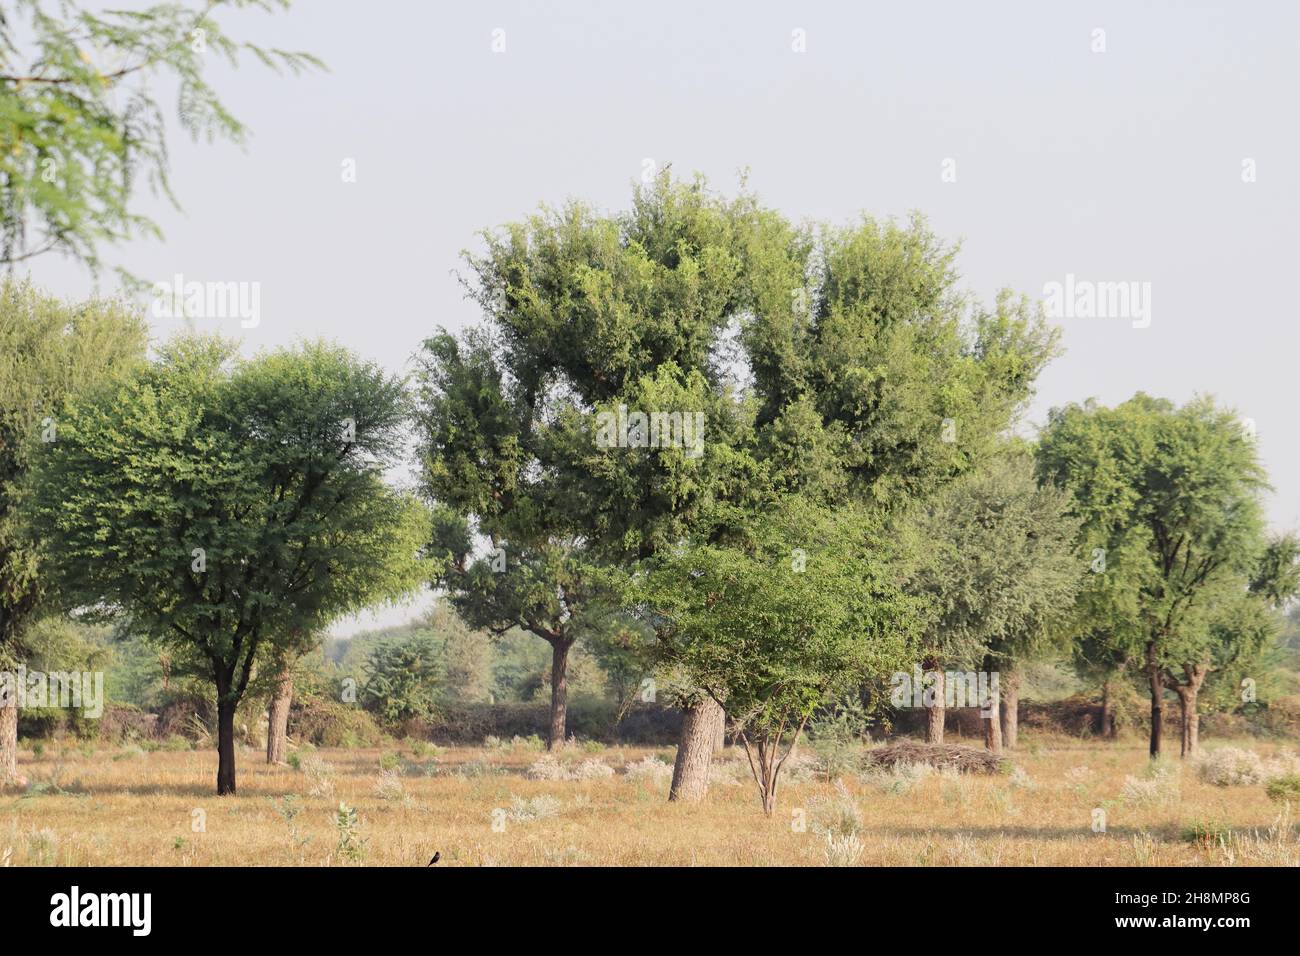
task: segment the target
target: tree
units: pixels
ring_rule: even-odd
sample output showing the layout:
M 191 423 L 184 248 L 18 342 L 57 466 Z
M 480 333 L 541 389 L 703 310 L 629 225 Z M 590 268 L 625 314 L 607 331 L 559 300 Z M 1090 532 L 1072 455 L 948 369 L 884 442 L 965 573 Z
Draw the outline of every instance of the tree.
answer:
M 816 710 L 866 681 L 898 669 L 910 654 L 917 603 L 902 593 L 895 573 L 897 558 L 880 523 L 846 510 L 831 514 L 791 500 L 765 512 L 729 514 L 725 524 L 703 539 L 660 551 L 640 564 L 631 579 L 630 596 L 656 631 L 656 653 L 665 664 L 680 668 L 726 712 L 736 737 L 745 749 L 765 813 L 770 817 L 775 808 L 781 769 L 797 746 L 804 727 Z
M 271 69 L 296 71 L 324 65 L 310 54 L 261 47 L 231 38 L 222 28 L 217 15 L 227 9 L 288 7 L 288 0 L 205 0 L 201 3 L 163 2 L 142 9 L 91 11 L 81 3 L 22 0 L 0 13 L 0 205 L 4 222 L 0 235 L 0 262 L 13 263 L 55 250 L 98 269 L 100 246 L 140 234 L 160 236 L 158 225 L 134 209 L 134 192 L 142 181 L 176 203 L 169 184 L 166 122 L 150 84 L 160 79 L 177 86 L 177 110 L 182 126 L 191 136 L 245 141 L 246 129 L 226 108 L 204 74 L 215 56 L 235 66 L 241 53 L 249 53 Z
M 924 635 L 925 657 L 940 674 L 944 665 L 977 665 L 990 675 L 987 685 L 1006 690 L 1006 697 L 979 701 L 986 720 L 986 743 L 994 752 L 1016 745 L 1019 665 L 1059 641 L 1085 566 L 1075 548 L 1079 521 L 1069 515 L 1069 495 L 1050 485 L 1037 485 L 1031 453 L 1021 445 L 1012 445 L 996 458 L 944 488 L 923 505 L 916 519 L 924 555 L 912 577 L 910 586 L 927 599 L 928 613 Z M 940 742 L 945 701 L 942 680 L 935 689 L 930 725 L 938 724 L 940 734 L 930 742 Z
M 733 223 L 727 206 L 702 184 L 674 184 L 665 176 L 636 193 L 630 212 L 607 216 L 576 202 L 484 235 L 485 253 L 468 257 L 471 290 L 488 323 L 457 340 L 443 332 L 425 343 L 421 421 L 425 492 L 441 507 L 435 551 L 443 558 L 438 585 L 447 588 L 457 609 L 472 625 L 500 633 L 515 625 L 546 640 L 553 648 L 550 746 L 564 741 L 568 652 L 594 611 L 614 627 L 598 585 L 600 567 L 648 555 L 677 537 L 716 492 L 721 473 L 735 471 L 725 452 L 730 402 L 725 396 L 720 338 L 741 302 Z M 600 415 L 616 416 L 621 412 L 671 412 L 708 417 L 709 437 L 701 448 L 598 441 Z
M 411 591 L 426 571 L 418 552 L 427 535 L 427 520 L 417 502 L 386 487 L 382 469 L 397 459 L 406 409 L 402 383 L 340 348 L 317 342 L 239 362 L 231 345 L 216 339 L 184 338 L 162 347 L 157 361 L 117 389 L 102 389 L 64 409 L 58 442 L 47 445 L 33 475 L 33 530 L 55 589 L 66 606 L 97 615 L 128 616 L 136 628 L 156 641 L 202 655 L 216 690 L 219 751 L 218 794 L 235 793 L 234 716 L 260 654 L 303 652 L 303 642 L 338 616 Z
M 39 568 L 36 551 L 26 543 L 22 529 L 25 480 L 34 458 L 39 458 L 43 439 L 56 440 L 60 428 L 58 409 L 67 396 L 96 387 L 143 360 L 146 328 L 138 315 L 123 304 L 110 301 L 93 301 L 80 304 L 64 303 L 25 284 L 6 279 L 0 283 L 0 670 L 10 670 L 24 659 L 23 632 L 40 614 L 45 579 Z M 0 705 L 0 783 L 16 774 L 17 742 L 17 707 Z
M 904 224 L 865 219 L 846 227 L 824 227 L 813 237 L 797 238 L 770 216 L 754 214 L 748 264 L 753 312 L 741 334 L 755 383 L 759 454 L 778 488 L 826 503 L 856 503 L 899 512 L 926 498 L 997 453 L 1003 433 L 1023 410 L 1038 373 L 1057 351 L 1057 335 L 1025 301 L 1003 292 L 990 312 L 954 291 L 956 249 L 938 239 L 919 216 Z M 934 630 L 921 666 L 941 676 L 940 659 L 974 647 L 943 646 Z M 943 706 L 931 710 L 927 736 L 934 741 L 942 739 Z M 933 691 L 943 705 L 942 675 Z
M 1112 410 L 1091 402 L 1052 410 L 1040 442 L 1039 471 L 1070 489 L 1095 555 L 1104 561 L 1105 575 L 1119 579 L 1084 593 L 1101 612 L 1100 626 L 1113 626 L 1115 608 L 1134 606 L 1138 628 L 1120 628 L 1111 633 L 1117 653 L 1134 640 L 1151 693 L 1151 757 L 1160 756 L 1166 689 L 1172 687 L 1184 702 L 1183 729 L 1185 753 L 1194 752 L 1197 693 L 1213 661 L 1214 618 L 1224 603 L 1247 588 L 1265 547 L 1260 498 L 1267 486 L 1254 441 L 1234 414 L 1201 397 L 1181 407 L 1140 393 Z
M 385 639 L 372 649 L 365 663 L 365 682 L 362 687 L 362 697 L 366 706 L 391 725 L 412 717 L 428 718 L 434 713 L 437 692 L 443 681 L 443 670 L 437 641 L 429 630 L 419 630 L 399 638 Z

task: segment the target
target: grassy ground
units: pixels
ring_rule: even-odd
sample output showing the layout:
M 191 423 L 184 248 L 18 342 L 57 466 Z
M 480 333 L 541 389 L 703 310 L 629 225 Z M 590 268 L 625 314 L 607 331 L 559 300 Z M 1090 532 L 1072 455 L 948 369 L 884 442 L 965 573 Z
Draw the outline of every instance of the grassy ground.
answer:
M 803 764 L 782 787 L 776 816 L 764 818 L 741 751 L 720 757 L 709 799 L 699 806 L 669 805 L 665 799 L 672 756 L 670 749 L 568 749 L 559 763 L 562 773 L 591 775 L 589 779 L 531 779 L 527 772 L 544 756 L 528 747 L 299 751 L 296 767 L 268 767 L 254 750 L 240 752 L 238 797 L 214 796 L 215 753 L 45 747 L 39 757 L 25 751 L 19 766 L 28 788 L 0 793 L 0 863 L 7 865 L 423 865 L 439 850 L 444 865 L 823 865 L 833 861 L 877 865 L 1171 865 L 1300 864 L 1300 843 L 1284 806 L 1269 802 L 1262 784 L 1215 787 L 1175 759 L 1153 776 L 1142 745 L 1028 737 L 1013 758 L 1014 773 L 996 776 L 846 775 L 833 785 Z M 1279 747 L 1238 741 L 1268 760 L 1279 755 Z M 1212 834 L 1197 844 L 1183 833 L 1198 823 Z M 340 825 L 339 802 L 357 811 L 355 822 Z M 1105 832 L 1093 832 L 1096 809 L 1105 813 Z M 533 774 L 556 770 L 547 760 Z

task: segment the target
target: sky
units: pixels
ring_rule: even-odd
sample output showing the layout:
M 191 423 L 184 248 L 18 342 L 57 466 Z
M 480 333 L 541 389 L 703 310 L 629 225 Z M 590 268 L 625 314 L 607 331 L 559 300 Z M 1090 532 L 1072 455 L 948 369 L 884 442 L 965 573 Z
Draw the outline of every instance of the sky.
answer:
M 261 316 L 253 329 L 226 323 L 248 354 L 315 336 L 333 339 L 399 373 L 435 328 L 461 329 L 479 318 L 456 278 L 461 255 L 482 231 L 575 196 L 612 210 L 624 207 L 647 168 L 704 173 L 723 192 L 735 191 L 741 169 L 762 199 L 797 220 L 926 215 L 937 234 L 961 242 L 961 286 L 988 303 L 1004 287 L 1043 299 L 1052 284 L 1133 283 L 1130 307 L 1114 316 L 1067 308 L 1056 319 L 1066 352 L 1042 375 L 1028 421 L 1040 424 L 1051 407 L 1092 397 L 1111 405 L 1144 391 L 1181 402 L 1207 392 L 1253 422 L 1274 487 L 1267 511 L 1276 529 L 1300 528 L 1300 450 L 1294 422 L 1300 328 L 1289 295 L 1300 216 L 1300 135 L 1293 100 L 1300 85 L 1300 3 L 967 3 L 480 3 L 459 5 L 372 0 L 301 0 L 287 13 L 240 12 L 221 21 L 238 38 L 318 54 L 330 71 L 302 77 L 276 77 L 251 59 L 234 72 L 217 63 L 211 74 L 226 104 L 252 131 L 246 149 L 172 137 L 172 181 L 183 211 L 145 193 L 139 207 L 160 222 L 166 238 L 118 245 L 105 258 L 146 279 L 259 283 Z M 95 280 L 74 263 L 44 256 L 29 263 L 32 278 L 58 294 L 78 299 L 96 290 Z M 334 633 L 404 620 L 430 599 L 387 610 L 343 621 Z M 151 319 L 160 340 L 181 327 L 177 319 Z

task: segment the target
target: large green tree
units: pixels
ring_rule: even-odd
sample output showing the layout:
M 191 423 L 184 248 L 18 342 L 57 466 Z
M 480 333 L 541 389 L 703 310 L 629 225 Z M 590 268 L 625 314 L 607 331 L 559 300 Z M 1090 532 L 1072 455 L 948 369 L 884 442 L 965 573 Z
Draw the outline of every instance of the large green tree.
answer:
M 552 645 L 552 747 L 563 741 L 568 651 L 585 626 L 617 626 L 598 587 L 601 566 L 645 556 L 677 539 L 738 470 L 729 433 L 735 420 L 722 339 L 744 299 L 734 209 L 700 183 L 678 184 L 665 177 L 637 191 L 630 211 L 607 215 L 577 201 L 484 234 L 484 252 L 469 256 L 469 287 L 485 316 L 485 326 L 456 339 L 442 332 L 424 345 L 422 423 L 424 488 L 440 508 L 435 550 L 443 558 L 439 585 L 448 589 L 460 613 L 475 626 L 501 631 L 517 625 Z M 618 416 L 620 409 L 705 417 L 707 432 L 696 447 L 597 441 L 600 415 Z
M 1228 633 L 1215 627 L 1224 606 L 1249 588 L 1267 548 L 1260 499 L 1267 487 L 1254 438 L 1237 417 L 1208 398 L 1197 398 L 1182 406 L 1141 394 L 1112 409 L 1090 402 L 1053 410 L 1039 442 L 1039 473 L 1071 489 L 1089 543 L 1105 566 L 1084 591 L 1085 608 L 1097 614 L 1092 633 L 1110 638 L 1109 655 L 1121 657 L 1130 652 L 1141 661 L 1151 694 L 1151 756 L 1161 754 L 1166 688 L 1176 690 L 1183 703 L 1183 753 L 1195 752 L 1198 690 L 1213 663 L 1215 639 Z M 1134 608 L 1137 626 L 1117 624 L 1117 609 Z
M 34 459 L 40 459 L 44 445 L 59 438 L 59 410 L 67 397 L 99 386 L 143 361 L 146 336 L 144 323 L 135 312 L 119 302 L 97 301 L 75 304 L 60 301 L 24 283 L 7 279 L 0 283 L 0 670 L 9 670 L 24 658 L 23 631 L 38 617 L 46 580 L 39 567 L 36 552 L 22 534 L 24 481 Z M 16 774 L 17 711 L 12 706 L 0 706 L 0 783 Z
M 402 383 L 338 347 L 318 342 L 240 362 L 229 342 L 187 337 L 164 346 L 157 361 L 127 383 L 66 406 L 57 442 L 46 445 L 34 470 L 32 522 L 52 584 L 68 607 L 129 618 L 140 633 L 202 656 L 216 691 L 219 761 L 217 793 L 235 793 L 234 715 L 261 653 L 302 651 L 301 644 L 335 617 L 415 589 L 426 571 L 417 555 L 427 536 L 427 519 L 420 504 L 385 485 L 382 471 L 398 459 L 407 407 Z
M 141 234 L 159 236 L 158 226 L 137 209 L 135 191 L 146 184 L 175 202 L 168 180 L 167 124 L 154 87 L 160 81 L 176 90 L 179 123 L 192 137 L 223 138 L 242 144 L 246 128 L 227 110 L 208 78 L 216 60 L 235 66 L 241 54 L 251 55 L 272 69 L 297 71 L 323 65 L 310 54 L 261 47 L 226 34 L 222 14 L 246 8 L 288 8 L 288 0 L 197 0 L 193 2 L 162 2 L 130 9 L 96 9 L 72 0 L 17 0 L 0 11 L 0 246 L 0 262 L 14 263 L 46 252 L 59 251 L 97 269 L 101 246 Z

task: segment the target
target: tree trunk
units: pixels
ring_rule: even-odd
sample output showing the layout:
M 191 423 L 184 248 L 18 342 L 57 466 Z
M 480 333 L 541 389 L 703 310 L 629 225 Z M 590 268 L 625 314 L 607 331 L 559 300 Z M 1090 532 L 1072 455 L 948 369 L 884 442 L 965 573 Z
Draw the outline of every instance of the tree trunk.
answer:
M 1113 740 L 1116 736 L 1116 729 L 1112 683 L 1112 679 L 1108 677 L 1102 684 L 1102 696 L 1100 734 L 1105 739 Z
M 982 701 L 981 716 L 985 725 L 984 729 L 985 747 L 993 754 L 1001 754 L 1003 747 L 1000 712 L 1000 696 L 992 681 L 993 667 L 992 658 L 986 658 L 984 665 L 984 671 L 990 675 L 989 697 L 986 701 Z M 982 712 L 987 709 L 987 714 Z
M 287 729 L 293 690 L 293 660 L 287 659 L 282 662 L 276 680 L 269 708 L 268 719 L 266 760 L 268 764 L 283 764 L 287 758 Z
M 1183 714 L 1182 757 L 1194 757 L 1197 751 L 1199 742 L 1198 690 L 1188 687 L 1183 696 Z
M 1206 665 L 1193 665 L 1184 667 L 1187 677 L 1187 683 L 1175 686 L 1180 699 L 1182 719 L 1181 736 L 1181 756 L 1185 758 L 1195 756 L 1199 743 L 1199 717 L 1198 704 L 1199 690 L 1209 669 Z
M 1146 651 L 1148 676 L 1151 696 L 1151 722 L 1149 752 L 1151 759 L 1158 759 L 1160 756 L 1164 709 L 1162 676 L 1158 663 L 1154 642 L 1148 642 Z
M 925 675 L 934 674 L 934 682 L 931 686 L 934 694 L 934 704 L 928 708 L 926 730 L 926 743 L 931 744 L 942 744 L 944 739 L 945 707 L 945 675 L 937 660 L 929 659 L 923 665 Z M 923 688 L 923 704 L 925 690 Z
M 236 708 L 236 703 L 228 693 L 222 693 L 219 689 L 217 706 L 218 712 L 218 742 L 219 764 L 217 780 L 217 795 L 234 795 L 236 791 L 235 752 L 235 736 L 234 727 Z
M 710 696 L 705 695 L 696 703 L 685 710 L 669 795 L 669 801 L 697 802 L 707 795 L 712 756 L 719 739 L 720 729 L 725 726 L 725 714 L 722 707 Z
M 745 750 L 755 782 L 758 788 L 765 816 L 771 817 L 775 811 L 779 768 L 781 762 L 776 758 L 780 740 L 775 741 L 765 736 L 760 736 L 751 744 L 743 731 L 740 735 L 741 743 Z
M 0 706 L 0 785 L 15 781 L 17 777 L 18 719 L 17 699 L 16 698 Z
M 558 640 L 552 643 L 553 650 L 551 676 L 550 730 L 548 740 L 548 750 L 556 750 L 564 747 L 567 737 L 567 662 L 569 650 L 572 644 L 572 640 Z
M 1012 751 L 1017 747 L 1018 729 L 1018 716 L 1020 681 L 1021 677 L 1018 667 L 1012 667 L 1005 674 L 1002 683 L 1002 699 L 1000 711 L 1000 726 L 1003 747 Z

